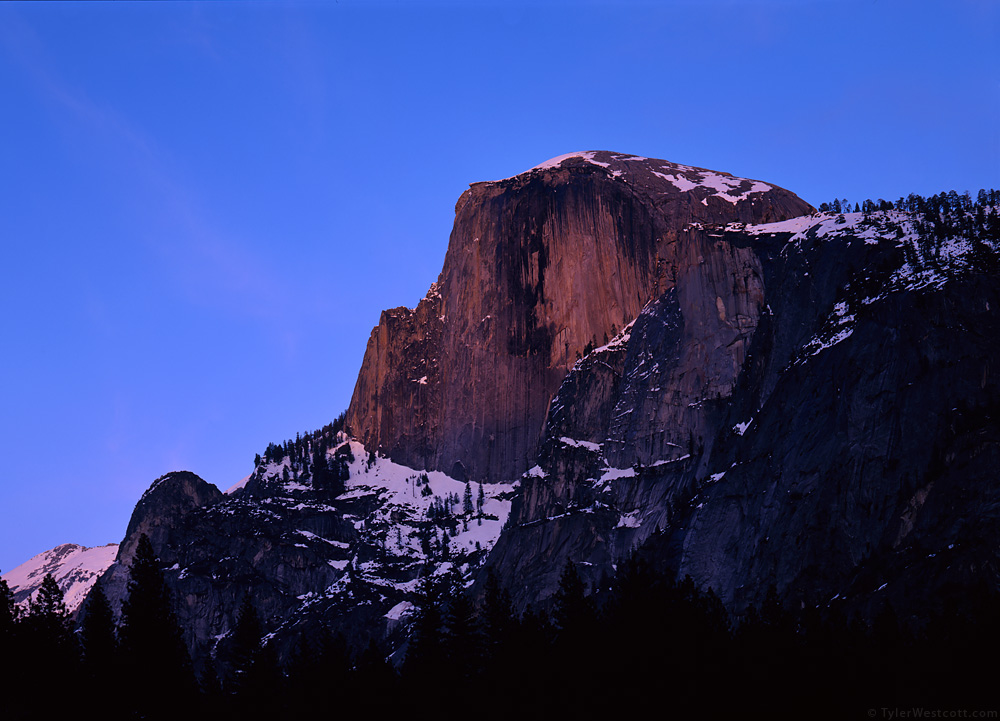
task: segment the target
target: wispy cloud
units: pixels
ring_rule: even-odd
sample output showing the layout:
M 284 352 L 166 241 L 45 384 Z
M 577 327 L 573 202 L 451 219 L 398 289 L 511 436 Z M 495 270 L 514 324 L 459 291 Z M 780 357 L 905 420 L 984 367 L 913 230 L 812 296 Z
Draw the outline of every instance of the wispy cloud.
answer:
M 121 172 L 134 181 L 135 189 L 141 193 L 145 204 L 153 210 L 148 219 L 149 227 L 137 229 L 137 239 L 146 244 L 159 264 L 156 272 L 168 274 L 171 283 L 189 302 L 251 319 L 272 320 L 288 315 L 295 307 L 297 294 L 294 284 L 276 273 L 267 260 L 208 210 L 178 169 L 180 163 L 165 146 L 121 110 L 92 96 L 87 89 L 69 83 L 42 38 L 23 17 L 7 8 L 0 23 L 0 47 L 22 76 L 28 80 L 39 97 L 61 120 L 85 131 L 97 143 L 106 143 L 120 149 Z M 208 31 L 195 22 L 191 41 L 211 57 L 214 53 Z

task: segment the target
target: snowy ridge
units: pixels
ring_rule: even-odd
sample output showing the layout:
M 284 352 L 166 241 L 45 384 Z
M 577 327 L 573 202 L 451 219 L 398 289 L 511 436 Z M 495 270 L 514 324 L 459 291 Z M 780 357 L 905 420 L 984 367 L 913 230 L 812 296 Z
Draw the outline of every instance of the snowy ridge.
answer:
M 951 279 L 960 275 L 971 267 L 971 255 L 975 249 L 972 241 L 962 237 L 952 237 L 931 241 L 920 237 L 915 216 L 909 212 L 890 210 L 865 213 L 818 213 L 769 224 L 747 225 L 737 223 L 726 226 L 725 230 L 753 236 L 775 236 L 788 235 L 781 253 L 802 252 L 805 244 L 838 242 L 874 245 L 886 244 L 902 250 L 902 262 L 891 272 L 873 271 L 870 277 L 859 276 L 851 284 L 879 289 L 876 294 L 859 298 L 849 287 L 845 287 L 841 298 L 833 306 L 820 332 L 807 342 L 793 365 L 797 365 L 851 337 L 858 308 L 886 299 L 891 294 L 941 288 Z
M 793 218 L 773 223 L 753 225 L 733 224 L 726 226 L 726 231 L 736 231 L 756 236 L 790 233 L 788 245 L 799 246 L 803 240 L 822 238 L 827 240 L 846 238 L 861 240 L 869 244 L 876 244 L 892 239 L 898 244 L 914 242 L 917 238 L 911 214 L 901 211 L 877 211 L 868 214 L 860 213 L 821 213 Z
M 675 192 L 685 193 L 699 188 L 705 196 L 714 196 L 733 204 L 749 199 L 752 194 L 768 192 L 774 189 L 772 185 L 759 181 L 736 177 L 729 174 L 640 156 L 604 151 L 578 151 L 557 156 L 543 162 L 520 174 L 492 182 L 497 183 L 519 176 L 558 168 L 567 160 L 578 159 L 605 169 L 616 178 L 645 173 L 667 181 Z M 701 203 L 706 203 L 705 197 Z
M 603 163 L 594 159 L 597 151 L 583 151 L 560 155 L 543 162 L 531 168 L 528 172 L 547 169 L 556 168 L 564 161 L 571 158 L 581 158 L 591 163 L 605 168 L 609 167 L 609 163 Z M 630 156 L 619 156 L 622 157 L 632 157 Z
M 77 610 L 96 581 L 111 565 L 117 556 L 118 544 L 110 544 L 98 547 L 86 547 L 75 544 L 63 544 L 55 548 L 37 555 L 3 575 L 16 599 L 24 608 L 36 594 L 45 576 L 51 574 L 64 594 L 64 602 L 71 613 Z
M 295 526 L 298 513 L 306 524 L 318 513 L 340 516 L 355 529 L 350 542 L 328 537 L 302 527 L 284 535 L 282 542 L 314 551 L 334 573 L 332 582 L 297 595 L 298 607 L 274 632 L 292 628 L 303 614 L 324 608 L 350 608 L 360 602 L 384 604 L 386 621 L 399 622 L 409 614 L 421 578 L 453 570 L 463 575 L 472 572 L 496 542 L 509 514 L 515 483 L 463 483 L 439 471 L 419 471 L 370 452 L 360 443 L 341 434 L 338 442 L 329 448 L 326 456 L 346 458 L 349 475 L 342 493 L 331 499 L 319 496 L 307 474 L 300 475 L 290 460 L 261 464 L 255 472 L 268 495 L 264 499 L 239 497 L 211 508 L 212 513 L 237 513 L 273 517 Z

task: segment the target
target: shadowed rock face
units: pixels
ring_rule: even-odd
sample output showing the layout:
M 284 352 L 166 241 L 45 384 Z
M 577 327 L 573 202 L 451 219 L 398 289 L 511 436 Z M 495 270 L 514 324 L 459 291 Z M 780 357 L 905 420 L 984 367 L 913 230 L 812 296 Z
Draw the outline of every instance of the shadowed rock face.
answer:
M 729 253 L 734 283 L 715 319 L 710 318 L 711 283 L 694 282 L 705 294 L 700 307 L 679 282 L 648 305 L 626 331 L 576 364 L 553 399 L 537 467 L 522 478 L 506 531 L 491 551 L 489 563 L 521 607 L 546 601 L 556 591 L 562 567 L 572 559 L 592 587 L 633 549 L 644 545 L 667 571 L 713 591 L 736 613 L 761 602 L 772 584 L 787 605 L 802 608 L 836 604 L 870 619 L 889 601 L 899 613 L 921 619 L 983 585 L 996 589 L 1000 486 L 994 482 L 1000 447 L 1000 386 L 992 366 L 1000 324 L 996 258 L 977 261 L 968 249 L 915 260 L 922 241 L 912 233 L 912 219 L 899 212 L 873 218 L 818 216 L 770 226 L 691 229 L 686 248 L 718 241 L 713 258 Z
M 444 270 L 417 308 L 386 310 L 370 341 L 345 424 L 368 448 L 331 427 L 304 439 L 309 447 L 261 461 L 242 489 L 225 495 L 190 472 L 171 473 L 157 480 L 138 504 L 117 558 L 102 580 L 114 607 L 120 605 L 139 534 L 148 534 L 181 606 L 179 615 L 195 657 L 222 657 L 242 595 L 250 594 L 284 660 L 300 636 L 326 628 L 344 632 L 358 645 L 386 635 L 396 647 L 420 578 L 451 564 L 484 574 L 490 566 L 519 606 L 549 603 L 568 560 L 592 588 L 638 546 L 667 571 L 713 591 L 735 613 L 760 603 L 772 583 L 783 601 L 799 609 L 838 602 L 870 619 L 887 599 L 900 613 L 923 614 L 981 584 L 997 588 L 1000 511 L 1000 389 L 994 361 L 1000 328 L 999 237 L 928 238 L 908 212 L 801 215 L 812 209 L 792 194 L 766 184 L 633 156 L 591 151 L 558 158 L 512 179 L 474 185 L 460 198 Z M 517 478 L 517 483 L 485 484 L 486 515 L 432 519 L 431 506 L 466 487 L 462 479 Z M 344 494 L 316 471 L 317 453 L 346 472 Z
M 758 266 L 752 252 L 683 231 L 689 223 L 770 222 L 806 214 L 814 209 L 792 193 L 768 184 L 663 161 L 594 150 L 558 158 L 507 180 L 474 184 L 457 202 L 455 223 L 441 276 L 415 310 L 400 308 L 385 312 L 371 336 L 346 420 L 347 428 L 362 442 L 409 466 L 442 470 L 458 477 L 494 480 L 516 478 L 535 461 L 551 398 L 570 369 L 589 344 L 600 345 L 633 320 L 650 300 L 675 287 L 686 330 L 682 345 L 682 367 L 705 369 L 679 381 L 691 397 L 728 388 L 742 361 L 743 338 L 752 332 L 762 297 Z M 625 421 L 617 432 L 623 439 L 635 432 Z M 729 348 L 719 359 L 715 351 L 721 341 Z M 678 439 L 664 437 L 650 444 L 675 443 Z M 651 445 L 638 454 L 658 453 Z M 661 424 L 671 415 L 658 411 Z

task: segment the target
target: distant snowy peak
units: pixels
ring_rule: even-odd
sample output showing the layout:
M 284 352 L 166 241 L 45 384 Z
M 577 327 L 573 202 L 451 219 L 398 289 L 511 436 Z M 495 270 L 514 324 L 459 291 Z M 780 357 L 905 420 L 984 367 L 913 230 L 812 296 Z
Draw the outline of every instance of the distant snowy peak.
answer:
M 46 575 L 51 574 L 63 592 L 67 609 L 72 613 L 81 605 L 92 586 L 117 557 L 118 543 L 89 548 L 75 544 L 63 544 L 38 555 L 3 575 L 18 603 L 26 604 L 41 585 Z
M 577 165 L 582 162 L 605 169 L 611 175 L 645 187 L 660 194 L 686 193 L 698 189 L 701 201 L 705 203 L 710 195 L 733 204 L 750 198 L 752 194 L 772 191 L 775 186 L 759 181 L 736 177 L 727 173 L 674 163 L 663 160 L 607 151 L 580 151 L 554 157 L 515 177 L 548 170 L 558 169 L 564 166 Z

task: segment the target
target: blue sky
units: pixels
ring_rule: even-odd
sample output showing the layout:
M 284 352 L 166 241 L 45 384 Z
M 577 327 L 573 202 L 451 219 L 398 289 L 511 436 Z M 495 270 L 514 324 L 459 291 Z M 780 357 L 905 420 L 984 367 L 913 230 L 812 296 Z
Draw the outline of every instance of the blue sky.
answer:
M 457 198 L 470 182 L 511 176 L 558 154 L 587 149 L 617 150 L 725 171 L 786 186 L 815 205 L 838 196 L 854 200 L 1000 186 L 1000 8 L 988 0 L 592 2 L 341 2 L 333 3 L 53 3 L 0 5 L 0 235 L 3 251 L 0 441 L 0 571 L 65 541 L 93 545 L 121 540 L 134 504 L 151 481 L 169 470 L 188 469 L 224 489 L 244 477 L 267 444 L 324 425 L 347 407 L 370 330 L 384 308 L 415 305 L 440 272 Z

